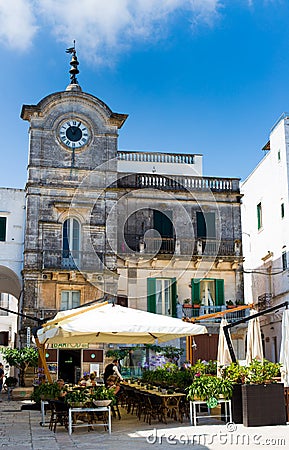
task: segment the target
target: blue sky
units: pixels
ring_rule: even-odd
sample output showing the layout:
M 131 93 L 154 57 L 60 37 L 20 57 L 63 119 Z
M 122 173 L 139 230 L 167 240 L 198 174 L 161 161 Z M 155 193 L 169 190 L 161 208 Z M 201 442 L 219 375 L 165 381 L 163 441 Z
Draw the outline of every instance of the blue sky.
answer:
M 83 90 L 101 99 L 115 112 L 130 114 L 120 133 L 118 149 L 190 153 L 204 154 L 203 165 L 204 175 L 211 176 L 246 178 L 263 156 L 262 147 L 267 142 L 271 128 L 282 113 L 289 110 L 289 0 L 35 0 L 0 0 L 0 99 L 1 132 L 2 136 L 0 175 L 0 187 L 25 187 L 28 150 L 28 123 L 19 119 L 22 104 L 35 104 L 51 93 L 64 90 L 69 83 L 69 56 L 64 51 L 75 39 L 80 72 L 78 80 Z

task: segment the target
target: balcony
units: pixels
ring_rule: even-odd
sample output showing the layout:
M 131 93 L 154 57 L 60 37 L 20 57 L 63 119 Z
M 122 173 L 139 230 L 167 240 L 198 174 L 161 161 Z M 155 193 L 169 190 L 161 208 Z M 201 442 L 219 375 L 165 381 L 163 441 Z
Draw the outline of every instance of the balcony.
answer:
M 119 179 L 117 183 L 119 188 L 131 188 L 140 189 L 144 188 L 149 189 L 153 189 L 185 191 L 205 191 L 239 193 L 239 179 L 235 178 L 225 178 L 207 177 L 193 176 L 171 175 L 173 176 L 156 174 L 127 174 Z
M 235 240 L 229 240 L 203 239 L 200 238 L 196 239 L 177 239 L 173 237 L 145 237 L 141 235 L 124 234 L 125 242 L 119 243 L 119 253 L 123 254 L 135 252 L 148 255 L 165 254 L 173 254 L 185 256 L 195 255 L 212 256 L 240 256 L 240 248 L 236 246 Z
M 95 272 L 102 271 L 103 267 L 103 254 L 94 252 L 68 251 L 49 249 L 43 251 L 42 266 L 43 269 L 56 269 L 79 270 L 91 272 Z
M 225 305 L 219 306 L 200 306 L 200 308 L 183 308 L 183 316 L 187 318 L 194 318 L 208 314 L 214 314 L 223 311 L 227 309 Z M 243 310 L 232 312 L 226 313 L 226 318 L 229 323 L 242 319 L 246 317 L 250 314 L 250 309 L 243 309 Z M 199 322 L 207 322 L 212 323 L 221 322 L 222 317 L 221 315 L 216 317 L 204 319 Z

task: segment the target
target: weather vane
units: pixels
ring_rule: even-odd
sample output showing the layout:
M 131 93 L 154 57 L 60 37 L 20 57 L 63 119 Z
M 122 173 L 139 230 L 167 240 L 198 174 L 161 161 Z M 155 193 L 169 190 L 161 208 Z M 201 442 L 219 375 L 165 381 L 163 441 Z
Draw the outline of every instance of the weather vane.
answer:
M 79 63 L 77 59 L 75 45 L 75 39 L 73 42 L 73 47 L 68 48 L 66 49 L 66 53 L 68 53 L 72 54 L 72 57 L 70 63 L 71 67 L 69 71 L 70 74 L 71 84 L 78 84 L 78 82 L 76 76 L 79 72 L 78 67 Z

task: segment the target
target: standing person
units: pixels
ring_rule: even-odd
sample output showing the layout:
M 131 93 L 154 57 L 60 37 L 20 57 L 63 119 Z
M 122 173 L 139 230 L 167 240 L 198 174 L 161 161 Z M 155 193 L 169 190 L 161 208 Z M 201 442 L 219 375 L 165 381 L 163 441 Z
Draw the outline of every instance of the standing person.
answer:
M 0 365 L 0 394 L 1 394 L 3 386 L 4 376 L 3 364 L 1 362 Z M 0 399 L 0 402 L 2 402 L 2 399 Z
M 108 364 L 105 368 L 104 374 L 103 377 L 105 385 L 107 386 L 107 381 L 108 377 L 112 375 L 116 375 L 122 382 L 123 380 L 123 379 L 119 371 L 118 366 L 118 360 L 116 359 L 114 359 L 112 363 Z

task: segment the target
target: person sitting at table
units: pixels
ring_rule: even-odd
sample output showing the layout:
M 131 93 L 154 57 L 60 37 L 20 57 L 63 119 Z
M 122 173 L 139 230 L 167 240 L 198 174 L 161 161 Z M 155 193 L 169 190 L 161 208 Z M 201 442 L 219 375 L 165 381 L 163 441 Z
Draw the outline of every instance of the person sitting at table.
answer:
M 112 389 L 116 399 L 116 404 L 113 406 L 111 406 L 111 409 L 113 417 L 116 417 L 116 413 L 115 410 L 116 408 L 116 410 L 118 414 L 118 418 L 121 419 L 120 411 L 119 410 L 118 403 L 121 391 L 121 387 L 119 381 L 118 382 L 118 377 L 114 375 L 110 375 L 107 380 L 107 387 L 110 389 Z
M 96 386 L 96 377 L 95 373 L 91 373 L 89 377 L 89 378 L 86 383 L 86 387 L 91 387 Z
M 81 386 L 86 386 L 90 378 L 89 379 L 89 374 L 85 373 L 83 377 L 80 379 L 78 384 Z
M 58 396 L 57 400 L 62 401 L 66 400 L 65 399 L 66 394 L 67 396 L 67 391 L 64 389 L 65 383 L 63 379 L 58 379 L 57 382 L 58 386 L 60 390 L 60 392 Z

